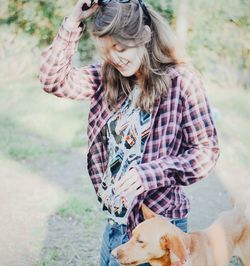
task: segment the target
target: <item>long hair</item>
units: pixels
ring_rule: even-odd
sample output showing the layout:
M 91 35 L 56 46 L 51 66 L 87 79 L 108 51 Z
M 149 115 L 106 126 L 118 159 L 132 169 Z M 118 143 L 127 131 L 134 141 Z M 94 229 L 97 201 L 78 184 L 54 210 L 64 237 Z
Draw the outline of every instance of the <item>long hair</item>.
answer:
M 143 110 L 151 113 L 155 100 L 159 97 L 171 86 L 170 79 L 167 74 L 168 68 L 185 62 L 184 51 L 179 44 L 168 23 L 156 12 L 152 8 L 147 7 L 151 22 L 148 24 L 148 16 L 142 9 L 138 0 L 131 0 L 127 3 L 119 3 L 119 1 L 112 0 L 105 6 L 99 8 L 93 24 L 92 33 L 94 37 L 99 37 L 110 36 L 115 40 L 125 46 L 129 47 L 132 41 L 135 47 L 145 45 L 146 51 L 143 56 L 139 72 L 142 77 L 141 91 L 136 106 Z M 110 107 L 116 108 L 118 102 L 128 96 L 129 92 L 133 89 L 136 81 L 134 76 L 128 77 L 122 76 L 118 70 L 108 62 L 104 61 L 102 68 L 103 83 L 105 91 L 105 97 Z M 149 24 L 151 31 L 150 39 L 145 32 L 145 25 Z

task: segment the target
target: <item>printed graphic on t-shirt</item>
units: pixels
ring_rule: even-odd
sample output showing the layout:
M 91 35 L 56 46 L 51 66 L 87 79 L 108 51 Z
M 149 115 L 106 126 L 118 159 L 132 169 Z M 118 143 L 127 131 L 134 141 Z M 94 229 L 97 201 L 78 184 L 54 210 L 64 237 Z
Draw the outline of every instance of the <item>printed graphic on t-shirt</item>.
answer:
M 149 135 L 150 128 L 151 116 L 149 113 L 142 111 L 135 107 L 135 103 L 139 93 L 139 91 L 136 87 L 131 93 L 129 97 L 120 110 L 109 120 L 105 129 L 108 141 L 109 159 L 108 166 L 98 191 L 98 199 L 100 202 L 103 210 L 107 213 L 108 217 L 119 223 L 127 224 L 127 218 L 133 198 L 116 195 L 113 188 L 116 181 L 127 172 L 131 166 L 139 164 L 141 160 L 141 156 L 147 139 Z

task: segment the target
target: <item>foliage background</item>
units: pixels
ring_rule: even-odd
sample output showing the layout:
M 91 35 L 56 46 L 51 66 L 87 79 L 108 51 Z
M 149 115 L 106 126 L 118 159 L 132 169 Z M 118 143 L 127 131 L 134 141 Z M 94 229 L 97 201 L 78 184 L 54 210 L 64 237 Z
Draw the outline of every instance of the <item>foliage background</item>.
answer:
M 211 78 L 219 82 L 224 82 L 230 79 L 246 88 L 249 88 L 250 80 L 249 75 L 250 63 L 250 4 L 248 0 L 222 0 L 218 1 L 214 0 L 208 1 L 201 0 L 191 1 L 186 0 L 188 3 L 187 8 L 188 15 L 186 28 L 188 32 L 188 37 L 187 50 L 195 65 L 200 70 L 211 74 Z M 14 24 L 17 30 L 25 32 L 36 37 L 40 44 L 49 44 L 52 40 L 64 16 L 66 16 L 74 2 L 63 0 L 58 1 L 46 0 L 40 1 L 18 0 L 9 0 L 6 9 L 1 19 L 1 23 L 10 24 Z M 161 0 L 155 1 L 149 0 L 148 3 L 165 17 L 175 29 L 176 22 L 178 18 L 178 5 L 185 1 L 169 0 L 170 1 Z M 85 34 L 80 45 L 80 55 L 83 60 L 90 60 L 95 53 L 93 44 L 89 37 L 89 34 Z

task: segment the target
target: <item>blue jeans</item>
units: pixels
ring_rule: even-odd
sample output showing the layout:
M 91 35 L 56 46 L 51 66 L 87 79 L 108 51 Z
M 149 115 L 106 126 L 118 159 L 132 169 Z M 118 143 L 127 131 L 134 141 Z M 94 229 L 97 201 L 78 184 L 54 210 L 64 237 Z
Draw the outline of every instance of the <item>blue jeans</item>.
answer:
M 116 223 L 112 225 L 108 223 L 106 227 L 104 232 L 103 237 L 101 248 L 100 259 L 100 266 L 119 266 L 119 264 L 111 254 L 111 251 L 117 247 L 118 246 L 125 243 L 129 240 L 126 231 L 126 225 L 120 225 L 116 224 Z M 182 230 L 182 231 L 187 232 L 187 218 L 183 218 L 185 219 L 180 219 L 172 220 L 171 223 L 175 225 Z M 144 264 L 139 265 L 141 266 L 150 266 L 149 262 Z

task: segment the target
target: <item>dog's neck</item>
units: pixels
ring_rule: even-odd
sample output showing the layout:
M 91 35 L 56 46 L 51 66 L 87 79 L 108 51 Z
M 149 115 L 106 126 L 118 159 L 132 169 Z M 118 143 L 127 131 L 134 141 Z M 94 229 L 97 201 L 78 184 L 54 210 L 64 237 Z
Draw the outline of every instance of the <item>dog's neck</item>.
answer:
M 199 232 L 191 232 L 190 235 L 191 243 L 189 247 L 190 254 L 189 259 L 189 264 L 186 265 L 203 265 L 206 261 L 206 265 L 227 265 L 225 264 L 216 264 L 212 255 L 211 246 L 209 243 L 209 238 L 205 231 L 201 231 Z M 209 255 L 207 255 L 206 249 L 207 250 L 209 250 Z
M 171 263 L 170 257 L 168 253 L 167 253 L 160 258 L 156 259 L 154 259 L 150 260 L 150 264 L 153 266 L 187 266 L 191 265 L 189 263 L 189 260 L 190 262 L 189 257 L 183 261 L 180 261 L 175 263 Z
M 184 260 L 186 261 L 180 261 L 176 263 L 170 265 L 173 266 L 189 266 L 190 265 L 188 260 Z
M 152 259 L 150 260 L 150 264 L 153 266 L 170 266 L 171 264 L 169 253 L 165 253 L 162 257 L 156 259 Z
M 190 254 L 189 252 L 186 256 L 186 258 L 182 260 L 178 260 L 178 258 L 175 258 L 174 262 L 171 263 L 170 266 L 188 266 L 192 265 L 190 263 Z M 171 261 L 173 261 L 172 258 Z

